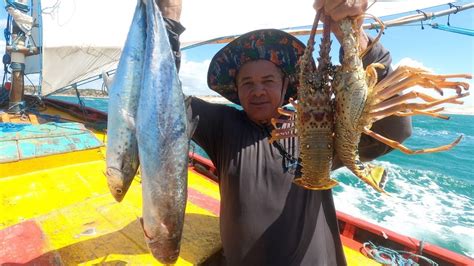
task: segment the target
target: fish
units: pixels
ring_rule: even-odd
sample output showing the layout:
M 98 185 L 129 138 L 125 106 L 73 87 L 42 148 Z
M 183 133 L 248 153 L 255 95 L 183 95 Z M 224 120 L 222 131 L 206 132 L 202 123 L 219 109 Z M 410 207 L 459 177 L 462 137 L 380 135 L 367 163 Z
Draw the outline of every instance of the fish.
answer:
M 146 16 L 144 7 L 142 0 L 138 0 L 132 21 L 113 81 L 110 85 L 108 108 L 106 159 L 106 169 L 105 173 L 110 191 L 117 202 L 122 201 L 132 182 L 139 166 L 138 146 L 136 135 L 135 123 L 138 103 L 143 72 L 143 65 L 145 50 L 146 32 Z
M 188 121 L 190 116 L 185 99 L 178 75 L 174 57 L 169 42 L 163 19 L 154 0 L 144 0 L 146 8 L 146 16 L 147 20 L 145 58 L 143 69 L 143 77 L 137 114 L 137 134 L 142 184 L 143 211 L 141 221 L 147 245 L 152 255 L 160 262 L 164 264 L 174 263 L 178 259 L 182 234 L 187 196 L 187 170 L 190 139 L 198 120 Z

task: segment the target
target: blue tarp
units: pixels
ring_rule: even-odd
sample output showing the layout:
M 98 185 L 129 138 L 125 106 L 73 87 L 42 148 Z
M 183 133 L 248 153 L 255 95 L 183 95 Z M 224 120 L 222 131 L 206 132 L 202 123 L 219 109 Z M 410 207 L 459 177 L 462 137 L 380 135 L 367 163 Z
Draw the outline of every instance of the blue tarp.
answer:
M 78 151 L 95 148 L 103 146 L 103 143 L 89 130 L 85 128 L 83 124 L 77 123 L 57 123 L 56 122 L 38 125 L 7 123 L 0 123 L 0 163 L 8 162 L 70 152 Z

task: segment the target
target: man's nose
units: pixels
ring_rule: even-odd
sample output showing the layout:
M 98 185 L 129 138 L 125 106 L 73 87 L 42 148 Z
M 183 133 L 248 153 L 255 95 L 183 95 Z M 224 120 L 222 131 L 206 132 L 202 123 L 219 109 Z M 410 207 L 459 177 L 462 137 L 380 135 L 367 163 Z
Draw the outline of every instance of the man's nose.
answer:
M 263 84 L 259 83 L 256 83 L 254 87 L 252 93 L 253 91 L 254 96 L 260 96 L 265 94 L 266 92 L 265 86 Z

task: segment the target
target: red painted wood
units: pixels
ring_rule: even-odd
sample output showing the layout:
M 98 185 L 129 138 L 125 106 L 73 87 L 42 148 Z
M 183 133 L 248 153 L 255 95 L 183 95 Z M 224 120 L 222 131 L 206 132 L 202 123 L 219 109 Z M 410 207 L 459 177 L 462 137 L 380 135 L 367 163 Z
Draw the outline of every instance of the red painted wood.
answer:
M 375 234 L 383 237 L 387 236 L 391 241 L 401 244 L 409 250 L 413 250 L 414 251 L 418 250 L 419 245 L 419 241 L 417 239 L 405 236 L 402 235 L 390 230 L 368 222 L 341 212 L 337 211 L 337 215 L 338 219 L 354 226 L 359 230 L 364 230 Z
M 6 228 L 0 231 L 0 265 L 9 264 L 21 264 L 26 263 L 42 255 L 45 247 L 45 237 L 41 229 L 37 223 L 31 220 L 29 220 Z
M 190 151 L 189 156 L 189 157 L 205 166 L 207 166 L 210 172 L 214 173 L 212 174 L 217 174 L 216 169 L 211 160 L 210 160 L 199 155 L 195 153 L 191 153 Z
M 405 236 L 390 230 L 368 222 L 344 213 L 337 211 L 337 219 L 346 223 L 347 231 L 342 233 L 341 237 L 344 243 L 356 247 L 357 245 L 353 242 L 359 242 L 361 247 L 362 243 L 354 239 L 354 236 L 357 231 L 366 231 L 387 238 L 387 240 L 404 246 L 406 251 L 414 252 L 418 252 L 421 244 L 419 240 L 411 237 Z M 423 254 L 429 255 L 454 265 L 474 265 L 474 259 L 468 257 L 432 244 L 424 243 Z M 199 162 L 209 167 L 209 169 L 215 173 L 215 167 L 210 160 L 204 158 L 196 154 L 190 154 L 190 156 L 195 158 Z M 212 199 L 214 201 L 211 205 L 219 204 L 218 200 Z
M 356 231 L 356 227 L 353 225 L 349 223 L 345 223 L 344 228 L 342 233 L 345 237 L 353 239 Z
M 209 211 L 214 214 L 214 215 L 219 216 L 220 208 L 220 202 L 217 200 L 209 196 L 189 187 L 188 188 L 188 200 L 192 203 L 200 207 Z
M 351 238 L 346 237 L 343 235 L 341 235 L 341 240 L 344 246 L 345 246 L 353 250 L 357 250 L 358 251 L 362 250 L 363 244 L 359 243 L 361 242 L 356 241 Z
M 423 247 L 423 254 L 425 254 L 436 257 L 436 258 L 440 258 L 455 265 L 464 266 L 473 266 L 474 264 L 474 259 L 470 258 L 440 247 L 429 243 L 425 243 Z

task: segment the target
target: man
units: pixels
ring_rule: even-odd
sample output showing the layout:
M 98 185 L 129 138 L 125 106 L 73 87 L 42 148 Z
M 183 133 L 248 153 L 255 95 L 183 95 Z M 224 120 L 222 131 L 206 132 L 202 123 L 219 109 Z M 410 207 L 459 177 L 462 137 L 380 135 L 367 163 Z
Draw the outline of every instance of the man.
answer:
M 317 191 L 303 189 L 292 182 L 295 176 L 292 166 L 298 156 L 298 139 L 294 138 L 270 144 L 268 135 L 272 129 L 270 119 L 279 115 L 276 109 L 296 95 L 296 64 L 304 49 L 304 44 L 294 37 L 279 30 L 260 30 L 244 34 L 220 50 L 211 61 L 208 74 L 208 83 L 210 88 L 234 103 L 242 106 L 242 111 L 228 106 L 208 103 L 193 97 L 191 105 L 193 116 L 200 115 L 199 124 L 192 138 L 207 152 L 218 171 L 221 200 L 220 227 L 225 264 L 232 265 L 346 265 L 341 242 L 331 190 Z M 326 14 L 336 21 L 348 16 L 362 14 L 368 1 L 350 3 L 340 0 L 326 1 L 315 1 L 315 9 L 324 8 Z M 372 129 L 394 140 L 402 141 L 411 134 L 410 118 L 389 117 L 374 124 Z M 363 160 L 371 160 L 388 152 L 390 148 L 364 135 L 360 145 L 360 155 Z M 376 44 L 364 58 L 364 65 L 375 62 L 383 63 L 389 70 L 391 59 L 389 53 L 380 44 Z M 366 47 L 369 40 L 361 29 L 361 46 Z M 382 79 L 387 72 L 379 72 Z

